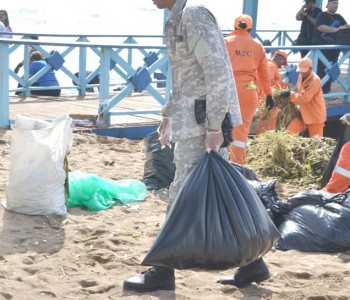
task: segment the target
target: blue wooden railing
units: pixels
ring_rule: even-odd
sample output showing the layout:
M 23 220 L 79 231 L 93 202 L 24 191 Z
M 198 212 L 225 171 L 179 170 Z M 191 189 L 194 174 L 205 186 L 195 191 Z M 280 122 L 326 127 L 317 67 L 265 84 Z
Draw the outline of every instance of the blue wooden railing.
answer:
M 51 67 L 62 73 L 70 79 L 72 84 L 59 87 L 63 89 L 73 89 L 78 90 L 80 95 L 86 95 L 86 88 L 98 86 L 101 104 L 98 110 L 104 124 L 109 124 L 110 115 L 144 114 L 159 113 L 159 110 L 150 110 L 127 112 L 110 110 L 133 91 L 140 92 L 147 91 L 159 104 L 164 105 L 169 96 L 171 85 L 171 76 L 163 36 L 157 35 L 152 36 L 136 35 L 62 35 L 13 33 L 13 39 L 0 39 L 0 127 L 8 127 L 10 123 L 9 116 L 9 97 L 13 92 L 20 91 L 26 96 L 30 96 L 32 90 L 46 88 L 30 86 L 33 82 Z M 291 59 L 300 50 L 310 49 L 309 57 L 313 58 L 315 71 L 319 60 L 324 63 L 329 71 L 322 80 L 322 85 L 330 78 L 338 82 L 342 90 L 336 93 L 325 95 L 325 98 L 339 96 L 344 97 L 345 101 L 350 101 L 350 82 L 348 61 L 350 54 L 350 46 L 316 46 L 310 47 L 292 46 L 296 36 L 297 31 L 279 31 L 263 30 L 257 32 L 256 38 L 264 44 L 267 52 L 282 49 L 290 53 L 290 64 L 285 78 L 295 85 L 296 72 L 294 63 L 299 58 Z M 46 57 L 50 64 L 30 79 L 28 73 L 30 47 L 34 47 Z M 333 49 L 341 47 L 342 54 L 336 66 L 331 65 L 323 55 L 320 49 Z M 24 65 L 23 77 L 15 74 L 10 67 L 13 62 L 13 58 L 21 49 L 25 49 L 20 57 Z M 113 96 L 110 96 L 110 88 L 114 86 L 109 79 L 112 71 L 120 78 L 120 91 Z M 350 111 L 348 107 L 328 109 L 328 115 L 338 115 Z M 99 74 L 99 85 L 91 84 L 90 81 Z M 340 70 L 347 71 L 347 80 L 343 80 L 340 76 Z M 72 66 L 64 63 L 70 59 L 78 65 L 74 70 Z M 96 60 L 95 64 L 92 69 L 87 63 L 91 60 Z M 16 83 L 15 87 L 9 88 L 10 79 Z M 39 40 L 29 39 L 33 35 L 38 36 Z M 17 83 L 23 86 L 17 89 Z M 78 70 L 80 76 L 75 76 Z M 165 89 L 159 89 L 161 85 Z
M 40 40 L 28 39 L 29 34 L 14 33 L 13 39 L 0 39 L 0 127 L 7 127 L 9 123 L 9 96 L 11 92 L 20 91 L 26 96 L 30 96 L 32 90 L 46 88 L 30 86 L 34 81 L 52 67 L 62 72 L 72 80 L 72 85 L 59 87 L 63 89 L 78 89 L 80 94 L 85 95 L 87 87 L 92 87 L 89 81 L 99 74 L 99 97 L 104 106 L 99 107 L 100 112 L 103 111 L 103 123 L 107 125 L 111 114 L 130 114 L 130 112 L 110 112 L 110 109 L 116 105 L 133 91 L 141 92 L 145 90 L 160 104 L 164 105 L 169 96 L 171 84 L 166 84 L 161 75 L 171 83 L 171 78 L 168 66 L 168 60 L 163 42 L 163 36 L 128 36 L 124 35 L 112 36 L 39 35 Z M 31 78 L 28 73 L 29 65 L 29 56 L 30 46 L 41 52 L 47 59 L 50 64 Z M 24 47 L 23 61 L 24 65 L 24 74 L 22 78 L 10 69 L 10 57 L 19 47 Z M 123 87 L 119 93 L 110 98 L 110 72 L 116 72 L 121 79 L 120 83 Z M 63 63 L 76 49 L 78 51 L 79 77 Z M 96 65 L 89 75 L 85 77 L 87 70 L 87 62 L 93 56 L 98 58 Z M 9 89 L 9 81 L 10 77 L 23 86 L 21 88 Z M 139 114 L 159 113 L 159 111 L 150 110 L 133 112 Z M 94 38 L 108 40 L 109 43 L 88 41 Z M 155 89 L 154 84 L 162 84 L 166 86 L 165 90 Z M 138 42 L 145 39 L 152 40 L 152 44 L 146 44 Z M 142 63 L 135 64 L 136 57 L 142 57 Z M 46 51 L 47 46 L 54 47 L 54 52 Z M 76 40 L 68 43 L 67 39 L 72 37 Z M 157 75 L 160 80 L 152 79 L 152 75 Z M 16 39 L 19 34 L 24 39 Z M 119 43 L 113 41 L 119 38 Z M 66 41 L 58 41 L 62 38 Z M 73 85 L 74 80 L 77 86 Z

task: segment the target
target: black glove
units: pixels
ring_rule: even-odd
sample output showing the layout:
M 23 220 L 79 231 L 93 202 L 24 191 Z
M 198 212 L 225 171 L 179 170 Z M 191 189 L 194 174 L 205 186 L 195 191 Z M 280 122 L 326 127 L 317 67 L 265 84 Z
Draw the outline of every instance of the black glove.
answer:
M 290 97 L 291 92 L 288 90 L 289 91 L 285 91 L 281 92 L 280 96 L 283 97 L 288 98 L 286 97 Z
M 275 103 L 271 95 L 267 95 L 265 104 L 267 109 L 270 110 L 274 107 Z

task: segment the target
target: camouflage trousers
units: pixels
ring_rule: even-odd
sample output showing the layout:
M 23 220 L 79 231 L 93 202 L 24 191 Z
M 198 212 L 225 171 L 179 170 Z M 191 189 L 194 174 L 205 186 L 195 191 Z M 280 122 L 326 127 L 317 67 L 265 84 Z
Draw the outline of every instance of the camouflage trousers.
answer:
M 204 142 L 205 140 L 205 135 L 201 135 L 196 137 L 184 140 L 177 141 L 175 145 L 174 152 L 174 161 L 176 168 L 174 179 L 169 188 L 169 194 L 167 212 L 169 210 L 177 196 L 183 182 L 187 176 L 194 167 L 203 157 L 206 151 Z M 227 148 L 220 148 L 219 154 L 227 160 Z

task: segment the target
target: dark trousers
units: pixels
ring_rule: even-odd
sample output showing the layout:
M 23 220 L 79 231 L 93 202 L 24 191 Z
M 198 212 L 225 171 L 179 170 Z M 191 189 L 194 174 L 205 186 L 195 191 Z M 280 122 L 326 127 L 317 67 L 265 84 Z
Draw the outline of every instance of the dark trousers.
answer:
M 337 62 L 340 52 L 340 50 L 321 50 L 321 51 L 328 60 L 329 61 L 333 63 Z M 322 80 L 326 73 L 326 66 L 320 61 L 319 60 L 317 70 L 317 74 L 320 78 Z M 331 87 L 331 80 L 328 80 L 322 87 L 323 93 L 327 93 L 330 91 Z
M 299 35 L 296 41 L 295 40 L 295 45 L 300 46 L 308 46 L 312 45 L 311 42 L 311 40 L 307 38 L 300 35 Z M 301 58 L 305 57 L 309 51 L 310 50 L 300 50 L 300 52 Z
M 32 90 L 31 93 L 33 95 L 52 96 L 60 96 L 61 92 L 61 90 L 59 89 L 51 89 L 49 90 Z
M 50 96 L 60 96 L 61 92 L 61 89 L 51 89 L 47 90 L 32 90 L 31 93 L 33 95 Z M 17 95 L 22 95 L 22 92 L 18 91 L 14 94 Z M 33 83 L 32 86 L 40 86 L 36 83 Z M 22 85 L 18 83 L 18 88 L 22 87 Z

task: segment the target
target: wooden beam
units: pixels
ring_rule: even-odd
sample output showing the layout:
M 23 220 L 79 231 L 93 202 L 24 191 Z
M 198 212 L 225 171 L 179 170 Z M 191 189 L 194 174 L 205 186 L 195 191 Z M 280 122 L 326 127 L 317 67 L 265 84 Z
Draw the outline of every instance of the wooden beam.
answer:
M 256 37 L 257 19 L 258 5 L 258 0 L 244 0 L 243 5 L 243 13 L 251 16 L 253 20 L 253 27 L 251 32 L 251 36 L 254 38 Z

